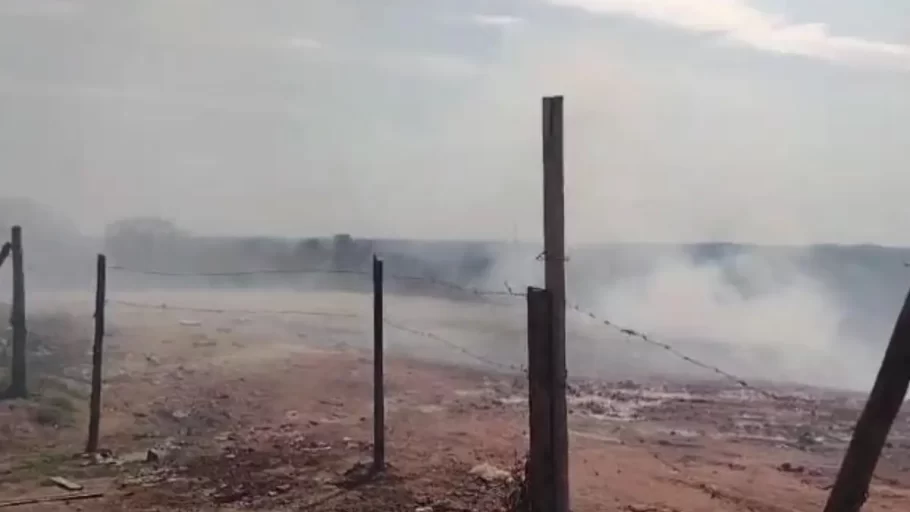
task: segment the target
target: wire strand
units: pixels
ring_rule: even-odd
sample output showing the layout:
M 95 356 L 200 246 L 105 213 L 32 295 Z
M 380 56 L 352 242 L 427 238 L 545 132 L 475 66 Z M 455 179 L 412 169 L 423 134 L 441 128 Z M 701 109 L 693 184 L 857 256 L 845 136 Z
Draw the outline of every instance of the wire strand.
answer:
M 177 272 L 133 269 L 119 265 L 108 266 L 108 270 L 137 275 L 172 277 L 238 277 L 260 275 L 300 275 L 313 274 L 371 276 L 371 272 L 357 269 L 301 269 L 266 268 L 232 271 L 200 272 Z M 430 284 L 440 287 L 482 297 L 520 297 L 525 295 L 511 290 L 484 290 L 474 287 L 461 285 L 448 281 L 431 277 L 411 275 L 387 274 L 385 277 L 394 281 L 407 282 L 421 282 Z
M 269 310 L 218 308 L 210 308 L 179 306 L 170 305 L 166 303 L 154 304 L 120 300 L 107 300 L 106 304 L 113 304 L 140 309 L 164 310 L 197 312 L 218 314 L 229 313 L 287 315 L 316 316 L 342 317 L 353 318 L 361 316 L 356 313 L 346 313 L 326 312 L 295 310 Z
M 383 322 L 391 327 L 404 332 L 434 340 L 476 360 L 487 365 L 503 370 L 514 371 L 523 371 L 522 367 L 514 365 L 500 363 L 491 359 L 473 352 L 458 344 L 433 333 L 412 328 L 393 321 L 388 318 L 384 318 Z
M 582 308 L 575 304 L 567 304 L 568 308 L 615 331 L 629 339 L 635 339 L 663 350 L 675 357 L 694 366 L 710 371 L 736 384 L 742 388 L 752 391 L 774 400 L 782 400 L 780 396 L 751 384 L 743 378 L 722 369 L 717 366 L 706 363 L 685 353 L 668 343 L 656 339 L 650 335 L 641 331 L 619 325 L 607 319 L 601 318 L 590 311 Z
M 776 400 L 782 399 L 777 395 L 753 385 L 741 377 L 689 355 L 670 344 L 656 339 L 645 332 L 617 324 L 608 319 L 599 317 L 592 312 L 575 304 L 567 304 L 567 308 L 604 325 L 629 339 L 634 339 L 663 350 L 679 360 L 716 374 L 746 389 Z M 133 269 L 114 264 L 110 269 L 132 274 L 180 277 L 221 277 L 278 274 L 332 274 L 370 276 L 371 272 L 355 269 L 291 269 L 267 268 L 238 271 L 202 272 L 171 272 Z M 522 298 L 528 295 L 512 288 L 508 281 L 504 282 L 504 290 L 483 290 L 429 277 L 420 276 L 387 274 L 386 278 L 406 282 L 422 282 L 480 297 L 505 297 Z M 440 342 L 477 360 L 496 367 L 516 370 L 515 366 L 501 364 L 473 353 L 461 346 L 432 333 L 406 327 L 383 319 L 391 327 Z M 219 313 L 234 312 L 271 314 L 330 315 L 325 313 L 286 310 L 282 311 L 233 310 L 223 309 L 191 308 L 179 308 L 171 307 L 170 309 Z M 149 305 L 116 301 L 121 304 L 136 307 L 151 307 Z M 159 305 L 156 309 L 168 309 Z

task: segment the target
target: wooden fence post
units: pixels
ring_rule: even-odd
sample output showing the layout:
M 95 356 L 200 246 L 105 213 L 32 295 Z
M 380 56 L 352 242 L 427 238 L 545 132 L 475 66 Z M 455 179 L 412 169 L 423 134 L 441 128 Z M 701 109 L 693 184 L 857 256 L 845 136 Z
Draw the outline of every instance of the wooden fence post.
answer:
M 99 254 L 97 260 L 96 294 L 94 320 L 94 339 L 93 348 L 89 430 L 86 448 L 86 453 L 93 453 L 98 451 L 101 408 L 103 344 L 105 325 L 106 278 L 106 256 Z
M 374 350 L 374 432 L 373 471 L 382 471 L 385 467 L 384 382 L 384 372 L 383 361 L 384 357 L 383 332 L 383 261 L 374 254 L 373 263 L 374 309 L 373 314 Z
M 0 250 L 0 268 L 9 256 L 11 252 L 11 245 L 9 242 L 5 242 Z
M 27 398 L 27 337 L 24 271 L 22 241 L 22 230 L 20 226 L 13 226 L 11 230 L 11 249 L 13 269 L 13 293 L 10 323 L 13 329 L 11 371 L 10 384 L 6 395 L 11 398 Z
M 545 284 L 551 300 L 550 316 L 551 360 L 553 374 L 551 387 L 552 413 L 551 425 L 553 441 L 553 468 L 556 484 L 554 491 L 554 512 L 569 512 L 569 471 L 566 384 L 567 377 L 565 331 L 566 302 L 565 296 L 564 176 L 563 111 L 563 96 L 544 97 L 542 105 L 543 184 Z
M 551 424 L 552 416 L 552 399 L 553 369 L 551 365 L 552 341 L 550 325 L 551 313 L 551 295 L 545 290 L 529 287 L 527 291 L 528 367 L 529 393 L 529 426 L 530 448 L 528 483 L 530 512 L 550 512 L 554 510 L 555 484 L 553 441 Z
M 897 320 L 888 346 L 871 392 L 858 421 L 837 477 L 823 512 L 858 512 L 865 502 L 873 474 L 893 423 L 900 410 L 910 385 L 910 294 L 908 294 Z

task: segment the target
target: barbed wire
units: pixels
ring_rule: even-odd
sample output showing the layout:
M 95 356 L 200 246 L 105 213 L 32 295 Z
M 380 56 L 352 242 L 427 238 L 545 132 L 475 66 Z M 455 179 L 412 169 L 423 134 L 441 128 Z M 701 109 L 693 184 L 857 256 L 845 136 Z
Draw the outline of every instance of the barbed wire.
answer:
M 355 313 L 320 312 L 296 310 L 262 310 L 244 309 L 191 307 L 175 306 L 164 303 L 156 304 L 119 300 L 109 300 L 105 303 L 141 309 L 148 309 L 164 311 L 184 311 L 214 313 L 275 314 L 279 315 L 284 314 L 314 316 L 326 316 L 356 318 L 362 316 Z M 382 322 L 395 329 L 436 341 L 480 362 L 499 369 L 522 372 L 523 368 L 519 366 L 500 363 L 471 351 L 458 344 L 431 332 L 421 330 L 401 324 L 386 317 Z
M 689 355 L 669 343 L 661 341 L 642 331 L 620 325 L 608 319 L 600 317 L 577 304 L 567 302 L 566 307 L 619 333 L 629 339 L 635 339 L 647 344 L 661 349 L 680 360 L 713 373 L 746 389 L 775 400 L 781 399 L 778 395 L 751 384 L 743 378 L 716 366 Z M 182 277 L 222 277 L 275 274 L 330 274 L 371 276 L 371 272 L 357 269 L 289 269 L 273 268 L 253 269 L 240 271 L 198 272 L 173 272 L 133 269 L 119 265 L 112 265 L 109 269 L 129 273 L 143 275 Z M 508 281 L 503 283 L 505 290 L 483 290 L 431 277 L 407 275 L 388 274 L 384 276 L 393 280 L 407 282 L 422 282 L 480 297 L 501 297 L 524 298 L 528 294 L 515 290 Z M 515 366 L 502 364 L 473 353 L 457 344 L 430 332 L 410 328 L 384 320 L 391 327 L 440 342 L 479 361 L 495 367 L 516 370 Z M 249 314 L 317 314 L 312 312 L 278 311 L 232 310 L 232 312 L 245 312 Z M 224 309 L 191 308 L 179 308 L 183 310 L 209 312 L 229 312 Z M 142 307 L 149 305 L 128 304 L 121 300 L 121 304 Z
M 119 265 L 110 265 L 107 269 L 125 273 L 141 275 L 175 277 L 236 277 L 256 275 L 283 274 L 311 274 L 315 273 L 328 274 L 371 275 L 368 271 L 352 269 L 307 269 L 299 268 L 293 269 L 289 268 L 285 269 L 281 268 L 264 268 L 229 271 L 212 271 L 204 272 L 194 271 L 190 272 L 166 271 L 139 269 L 135 269 Z
M 635 339 L 663 350 L 680 360 L 718 375 L 738 385 L 743 388 L 760 394 L 768 398 L 779 400 L 780 396 L 751 384 L 743 378 L 714 365 L 702 361 L 683 352 L 669 343 L 657 340 L 652 336 L 642 331 L 620 325 L 608 319 L 597 316 L 593 312 L 574 303 L 566 302 L 566 308 L 573 311 L 605 326 L 615 331 L 629 339 Z M 508 292 L 515 296 L 528 296 L 524 294 L 518 294 L 506 281 L 505 285 Z
M 112 265 L 107 269 L 130 274 L 139 275 L 174 277 L 238 277 L 260 275 L 296 275 L 314 274 L 337 275 L 352 275 L 368 277 L 372 277 L 372 273 L 366 270 L 354 269 L 340 269 L 300 268 L 296 269 L 288 268 L 264 268 L 233 271 L 199 272 L 177 272 L 134 269 L 119 265 Z M 433 277 L 425 276 L 394 274 L 385 274 L 384 278 L 401 282 L 421 282 L 480 297 L 521 297 L 525 294 L 517 293 L 512 290 L 485 290 L 475 287 L 467 286 Z
M 181 311 L 222 314 L 223 313 L 233 313 L 271 315 L 290 315 L 313 316 L 323 316 L 354 318 L 362 316 L 356 313 L 323 312 L 317 311 L 293 310 L 244 309 L 240 308 L 211 308 L 180 306 L 176 306 L 165 303 L 152 304 L 121 300 L 112 300 L 108 299 L 105 304 L 112 304 L 141 309 Z
M 567 303 L 567 308 L 591 319 L 615 331 L 629 339 L 635 339 L 663 350 L 677 358 L 692 365 L 714 373 L 736 384 L 742 388 L 755 392 L 761 395 L 774 400 L 783 400 L 776 394 L 751 384 L 743 378 L 724 370 L 717 366 L 709 364 L 687 354 L 668 343 L 656 339 L 652 336 L 642 331 L 622 326 L 607 319 L 602 318 L 576 304 Z
M 428 331 L 424 331 L 409 327 L 391 320 L 387 317 L 382 320 L 387 325 L 398 330 L 433 340 L 489 366 L 497 368 L 501 370 L 523 372 L 524 368 L 520 366 L 501 363 L 471 351 L 461 345 Z

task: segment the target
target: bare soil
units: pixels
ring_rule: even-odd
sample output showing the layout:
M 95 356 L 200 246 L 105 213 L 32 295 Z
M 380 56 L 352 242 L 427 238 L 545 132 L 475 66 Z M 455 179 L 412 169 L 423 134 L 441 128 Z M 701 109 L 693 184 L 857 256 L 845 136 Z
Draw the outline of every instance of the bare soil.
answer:
M 318 297 L 303 305 L 260 297 L 247 312 L 223 303 L 209 311 L 178 309 L 171 302 L 202 309 L 203 297 L 121 297 L 132 306 L 111 301 L 107 339 L 101 455 L 81 456 L 86 436 L 87 382 L 91 331 L 87 303 L 55 304 L 30 323 L 46 354 L 35 356 L 34 398 L 0 404 L 0 500 L 65 493 L 47 482 L 50 476 L 63 476 L 105 496 L 89 500 L 18 506 L 18 510 L 151 511 L 155 510 L 470 511 L 504 510 L 514 473 L 527 447 L 526 383 L 522 374 L 435 362 L 427 356 L 432 338 L 414 336 L 386 358 L 387 469 L 372 475 L 372 368 L 366 298 Z M 774 389 L 777 399 L 717 382 L 663 382 L 653 379 L 613 381 L 572 380 L 570 398 L 572 509 L 578 511 L 808 511 L 822 508 L 863 397 L 808 389 Z M 910 421 L 902 416 L 893 433 L 870 494 L 867 510 L 908 510 L 910 502 Z M 429 306 L 415 298 L 413 303 L 389 306 L 399 317 L 415 323 Z M 158 309 L 134 307 L 139 304 L 168 306 Z M 510 343 L 522 342 L 509 330 Z M 464 329 L 479 329 L 480 319 Z M 392 341 L 402 333 L 389 329 Z

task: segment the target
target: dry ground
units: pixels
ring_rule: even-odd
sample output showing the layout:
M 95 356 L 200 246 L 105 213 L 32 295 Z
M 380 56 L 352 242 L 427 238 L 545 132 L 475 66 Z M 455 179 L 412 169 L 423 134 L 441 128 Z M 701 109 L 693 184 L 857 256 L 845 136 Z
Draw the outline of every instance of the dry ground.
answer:
M 304 298 L 221 294 L 217 305 L 208 294 L 170 294 L 158 296 L 118 294 L 110 303 L 102 443 L 110 455 L 91 459 L 79 456 L 84 444 L 90 322 L 88 301 L 43 302 L 50 310 L 78 315 L 53 322 L 33 320 L 33 336 L 46 342 L 52 354 L 34 356 L 36 398 L 0 404 L 0 500 L 62 493 L 47 483 L 49 476 L 63 476 L 106 494 L 93 500 L 22 506 L 17 510 L 156 510 L 473 511 L 500 510 L 509 487 L 502 474 L 477 475 L 471 471 L 484 464 L 509 471 L 527 446 L 526 387 L 520 375 L 428 361 L 446 354 L 469 357 L 435 338 L 389 329 L 390 354 L 387 361 L 388 471 L 372 479 L 362 478 L 371 453 L 371 358 L 366 348 L 369 338 L 369 297 L 322 294 Z M 779 400 L 717 384 L 640 381 L 573 381 L 571 392 L 571 474 L 574 511 L 807 511 L 820 510 L 862 399 L 810 391 L 777 390 Z M 490 331 L 502 312 L 491 306 L 446 305 L 446 318 L 427 321 L 438 308 L 428 299 L 390 300 L 389 316 L 419 332 L 444 333 L 443 339 L 455 341 Z M 907 510 L 910 505 L 910 423 L 902 417 L 880 467 L 866 510 Z M 495 326 L 497 336 L 521 348 L 521 315 Z M 503 353 L 475 341 L 468 345 L 486 360 Z M 135 308 L 137 304 L 167 304 L 163 309 Z M 176 305 L 220 311 L 177 310 Z

